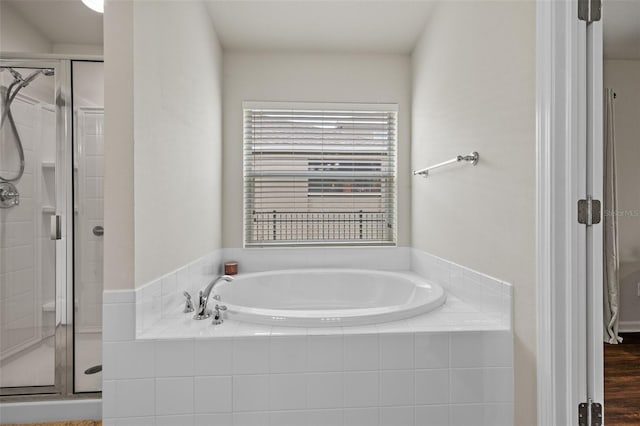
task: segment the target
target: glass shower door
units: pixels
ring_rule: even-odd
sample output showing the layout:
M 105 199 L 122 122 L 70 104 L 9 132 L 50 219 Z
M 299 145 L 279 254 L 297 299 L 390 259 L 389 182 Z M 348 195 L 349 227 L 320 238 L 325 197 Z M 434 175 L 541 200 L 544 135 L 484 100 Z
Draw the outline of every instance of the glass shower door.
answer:
M 74 368 L 75 372 L 74 385 L 75 392 L 96 392 L 101 390 L 102 379 L 101 368 L 103 265 L 103 220 L 104 104 L 103 63 L 90 61 L 72 61 L 72 77 L 74 136 L 74 197 L 76 210 L 74 224 L 74 267 L 75 321 Z
M 68 357 L 66 351 L 68 315 L 66 301 L 68 295 L 65 232 L 67 225 L 65 185 L 68 179 L 64 169 L 68 165 L 65 139 L 66 119 L 64 111 L 65 95 L 62 84 L 66 70 L 60 62 L 2 61 L 0 65 L 0 113 L 2 120 L 0 131 L 0 396 L 22 394 L 47 393 L 61 393 L 66 389 L 67 377 L 64 370 Z

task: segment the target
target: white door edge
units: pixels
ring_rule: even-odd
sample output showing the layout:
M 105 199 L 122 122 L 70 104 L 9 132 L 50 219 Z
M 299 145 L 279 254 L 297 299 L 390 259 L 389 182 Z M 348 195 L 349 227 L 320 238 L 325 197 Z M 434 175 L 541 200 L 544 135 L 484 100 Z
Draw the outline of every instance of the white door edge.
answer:
M 537 351 L 537 424 L 547 426 L 564 426 L 577 424 L 577 405 L 587 397 L 586 360 L 587 335 L 586 330 L 587 303 L 586 278 L 587 274 L 586 227 L 577 223 L 577 200 L 586 197 L 586 95 L 586 24 L 577 19 L 577 0 L 556 1 L 538 0 L 536 25 L 537 123 Z

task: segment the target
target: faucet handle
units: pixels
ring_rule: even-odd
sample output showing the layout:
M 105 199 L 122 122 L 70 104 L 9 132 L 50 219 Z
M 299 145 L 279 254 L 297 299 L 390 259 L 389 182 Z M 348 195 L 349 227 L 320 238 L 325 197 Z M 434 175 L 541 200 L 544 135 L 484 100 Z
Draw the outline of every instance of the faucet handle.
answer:
M 218 325 L 223 324 L 224 320 L 220 311 L 226 311 L 227 307 L 223 305 L 220 305 L 216 304 L 214 310 L 214 312 L 212 324 L 214 325 Z
M 191 296 L 187 291 L 184 291 L 183 294 L 185 297 L 185 306 L 183 312 L 184 313 L 189 313 L 194 311 L 194 308 Z

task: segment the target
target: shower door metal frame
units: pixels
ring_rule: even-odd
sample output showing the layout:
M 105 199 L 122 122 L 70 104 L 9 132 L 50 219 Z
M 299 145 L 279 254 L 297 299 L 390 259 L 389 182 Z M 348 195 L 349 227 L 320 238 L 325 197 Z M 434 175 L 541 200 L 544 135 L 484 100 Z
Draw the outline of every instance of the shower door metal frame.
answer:
M 73 169 L 71 92 L 71 61 L 64 59 L 17 59 L 0 57 L 0 63 L 4 66 L 35 69 L 50 68 L 54 69 L 55 87 L 56 134 L 55 187 L 56 194 L 55 215 L 60 215 L 62 219 L 62 238 L 55 241 L 55 315 L 54 384 L 49 386 L 33 386 L 0 388 L 0 401 L 5 402 L 25 400 L 39 400 L 53 398 L 66 398 L 73 397 L 73 349 L 74 344 L 73 327 L 73 210 Z M 84 394 L 83 397 L 94 396 Z

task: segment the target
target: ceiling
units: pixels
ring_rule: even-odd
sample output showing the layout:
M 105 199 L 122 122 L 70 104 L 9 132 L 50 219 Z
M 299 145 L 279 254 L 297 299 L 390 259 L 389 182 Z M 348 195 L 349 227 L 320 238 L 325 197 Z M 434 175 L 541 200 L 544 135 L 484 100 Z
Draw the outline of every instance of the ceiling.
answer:
M 246 0 L 208 0 L 207 5 L 223 48 L 234 50 L 298 51 L 317 52 L 410 53 L 425 26 L 434 2 L 425 0 L 346 0 L 342 1 L 326 0 Z M 92 11 L 82 4 L 81 0 L 0 0 L 10 5 L 54 44 L 84 44 L 101 45 L 103 41 L 103 15 Z M 603 12 L 605 57 L 609 59 L 640 59 L 640 0 L 604 0 Z
M 640 59 L 640 0 L 604 0 L 603 5 L 603 22 L 604 55 L 606 59 Z
M 275 51 L 391 53 L 410 53 L 424 28 L 433 2 L 423 1 L 387 0 L 383 1 L 369 0 L 334 1 L 324 0 L 275 1 L 271 0 L 253 1 L 230 1 L 210 0 L 207 2 L 211 18 L 223 48 L 232 50 Z
M 103 21 L 102 14 L 90 10 L 79 0 L 0 0 L 4 3 L 10 4 L 20 15 L 37 29 L 54 44 L 82 44 L 103 45 Z

